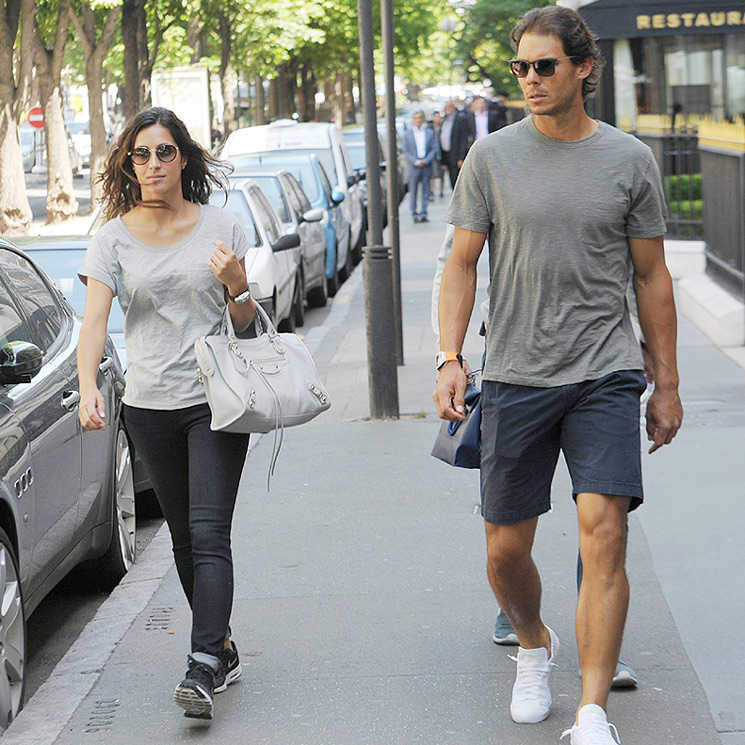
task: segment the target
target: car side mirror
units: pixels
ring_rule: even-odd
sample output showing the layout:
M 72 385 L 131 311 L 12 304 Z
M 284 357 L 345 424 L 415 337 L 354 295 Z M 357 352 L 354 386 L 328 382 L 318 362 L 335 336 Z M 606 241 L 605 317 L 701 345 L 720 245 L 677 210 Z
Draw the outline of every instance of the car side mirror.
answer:
M 345 200 L 345 193 L 340 190 L 334 189 L 331 194 L 331 199 L 335 204 L 339 204 Z
M 324 214 L 324 210 L 320 208 L 314 208 L 307 211 L 301 215 L 302 221 L 307 222 L 318 222 L 323 220 Z
M 278 252 L 298 247 L 302 244 L 299 235 L 296 233 L 289 233 L 279 238 L 272 246 L 272 252 Z
M 356 184 L 358 179 L 356 174 L 352 174 L 347 176 L 347 186 L 350 187 Z
M 15 341 L 5 344 L 0 350 L 0 384 L 29 383 L 42 367 L 43 353 L 35 344 L 23 341 Z

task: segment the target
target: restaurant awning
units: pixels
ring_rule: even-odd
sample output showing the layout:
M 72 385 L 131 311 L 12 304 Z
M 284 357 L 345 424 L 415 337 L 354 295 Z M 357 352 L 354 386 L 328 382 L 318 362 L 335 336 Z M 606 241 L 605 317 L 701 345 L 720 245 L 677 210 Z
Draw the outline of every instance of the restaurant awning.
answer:
M 579 13 L 584 17 L 591 29 L 603 39 L 619 39 L 652 36 L 667 36 L 689 34 L 745 33 L 745 2 L 741 0 L 597 0 L 579 8 Z

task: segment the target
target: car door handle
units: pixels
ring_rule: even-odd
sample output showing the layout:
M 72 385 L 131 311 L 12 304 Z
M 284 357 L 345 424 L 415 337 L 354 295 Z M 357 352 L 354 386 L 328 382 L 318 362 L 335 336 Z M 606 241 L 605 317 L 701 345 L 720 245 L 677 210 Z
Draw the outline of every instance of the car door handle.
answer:
M 75 409 L 79 405 L 81 397 L 78 391 L 70 391 L 68 390 L 63 392 L 61 404 L 66 410 L 71 411 Z
M 113 357 L 109 356 L 104 356 L 101 361 L 99 365 L 99 369 L 101 372 L 105 372 L 113 366 L 114 362 Z

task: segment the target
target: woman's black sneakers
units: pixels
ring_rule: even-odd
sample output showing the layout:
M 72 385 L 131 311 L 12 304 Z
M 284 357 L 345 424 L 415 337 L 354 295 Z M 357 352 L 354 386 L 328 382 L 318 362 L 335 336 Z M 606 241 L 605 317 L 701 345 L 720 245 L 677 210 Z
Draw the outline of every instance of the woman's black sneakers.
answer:
M 184 678 L 176 687 L 174 691 L 174 700 L 176 704 L 183 708 L 185 717 L 205 719 L 212 719 L 213 702 L 216 674 L 210 666 L 199 662 L 192 657 L 188 656 L 188 669 Z
M 231 639 L 230 648 L 221 650 L 218 654 L 220 665 L 215 677 L 214 693 L 220 693 L 226 690 L 227 686 L 238 680 L 242 674 L 242 670 L 240 661 L 235 643 Z

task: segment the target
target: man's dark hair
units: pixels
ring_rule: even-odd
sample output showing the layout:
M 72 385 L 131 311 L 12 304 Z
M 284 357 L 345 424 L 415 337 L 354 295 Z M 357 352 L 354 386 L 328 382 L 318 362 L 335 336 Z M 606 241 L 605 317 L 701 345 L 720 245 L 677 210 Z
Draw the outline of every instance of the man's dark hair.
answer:
M 512 47 L 516 51 L 523 35 L 527 33 L 546 36 L 550 35 L 558 37 L 562 43 L 565 55 L 572 58 L 572 63 L 578 66 L 591 57 L 594 62 L 593 70 L 583 82 L 582 92 L 584 100 L 595 92 L 605 61 L 597 43 L 597 35 L 591 31 L 579 13 L 572 9 L 559 6 L 550 6 L 530 10 L 523 15 L 521 21 L 511 34 Z

